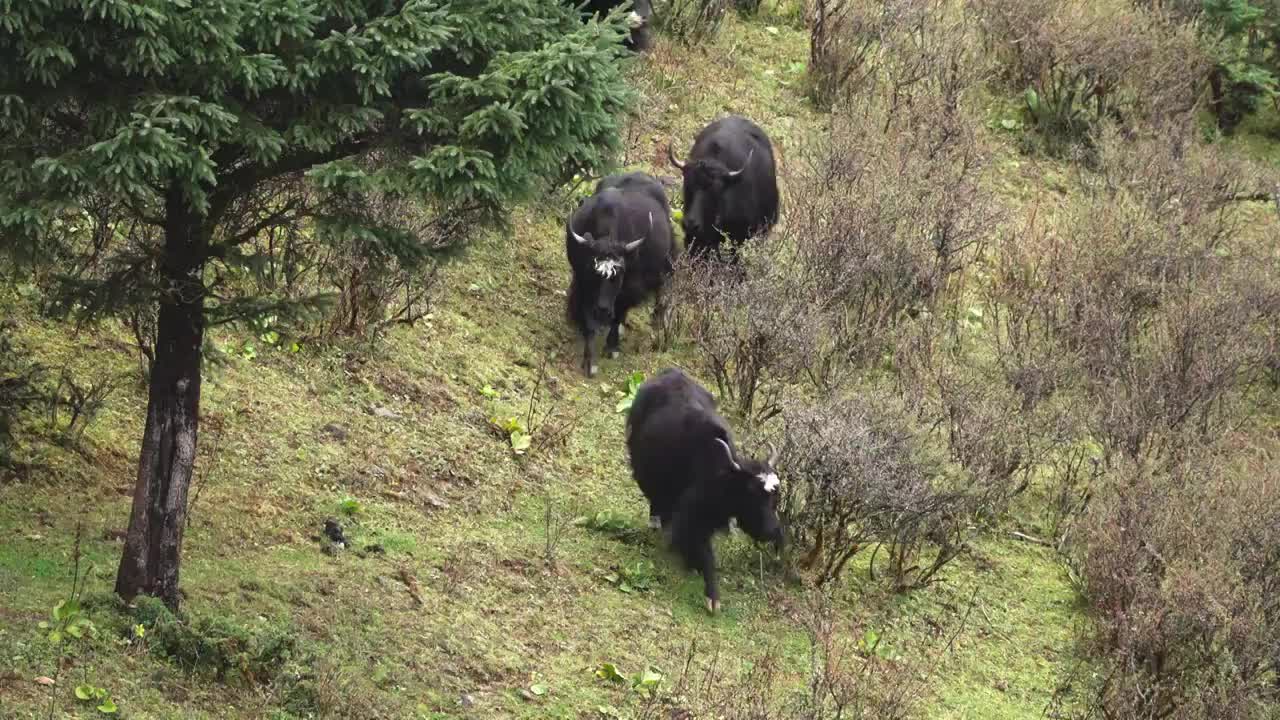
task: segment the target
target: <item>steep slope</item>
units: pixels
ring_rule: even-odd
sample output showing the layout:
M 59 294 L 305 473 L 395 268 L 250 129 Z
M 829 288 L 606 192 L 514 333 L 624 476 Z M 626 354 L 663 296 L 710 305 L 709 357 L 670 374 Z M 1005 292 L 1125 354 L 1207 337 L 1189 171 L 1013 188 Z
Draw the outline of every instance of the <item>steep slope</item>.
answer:
M 186 672 L 154 652 L 163 639 L 114 642 L 106 631 L 59 681 L 61 707 L 71 708 L 68 686 L 84 678 L 109 690 L 127 717 L 565 717 L 628 716 L 644 703 L 641 694 L 595 675 L 604 662 L 633 673 L 651 665 L 674 681 L 691 655 L 700 678 L 713 664 L 731 678 L 767 649 L 781 654 L 786 677 L 800 683 L 809 663 L 802 594 L 762 569 L 756 550 L 740 537 L 721 542 L 727 612 L 711 619 L 701 608 L 701 583 L 661 552 L 644 527 L 644 508 L 626 467 L 616 393 L 629 374 L 690 362 L 687 352 L 649 353 L 647 317 L 638 317 L 618 361 L 605 361 L 595 382 L 577 374 L 577 343 L 563 320 L 562 216 L 570 200 L 551 197 L 545 204 L 516 210 L 512 235 L 489 234 L 442 270 L 432 316 L 415 326 L 395 329 L 371 347 L 307 348 L 297 355 L 271 350 L 208 371 L 203 441 L 183 572 L 187 611 L 262 638 L 275 634 L 296 638 L 294 651 L 261 656 L 284 669 L 271 685 Z M 935 587 L 906 596 L 888 595 L 859 568 L 840 597 L 847 626 L 876 631 L 890 649 L 920 661 L 924 718 L 1021 718 L 1040 715 L 1073 667 L 1072 624 L 1081 621 L 1069 583 L 1048 549 L 1003 538 L 984 540 Z M 5 717 L 44 717 L 50 689 L 33 678 L 53 675 L 54 658 L 36 625 L 70 588 L 74 528 L 82 526 L 81 565 L 91 564 L 89 613 L 107 630 L 126 627 L 106 598 L 120 550 L 145 399 L 132 383 L 113 395 L 78 451 L 28 437 L 29 450 L 43 465 L 0 486 L 0 695 Z M 808 52 L 805 35 L 774 20 L 730 21 L 714 45 L 689 51 L 663 41 L 632 70 L 643 99 L 627 136 L 627 164 L 670 176 L 661 158 L 668 141 L 685 148 L 700 125 L 723 112 L 755 117 L 779 142 L 784 173 L 823 122 L 804 103 L 799 84 Z M 134 361 L 109 328 L 81 333 L 35 317 L 25 299 L 4 298 L 28 347 L 46 364 L 86 372 L 133 373 Z M 533 398 L 548 421 L 534 424 L 532 451 L 516 457 L 489 419 L 525 414 Z M 329 555 L 314 538 L 328 517 L 338 518 L 356 550 Z M 218 341 L 237 346 L 249 336 L 224 332 Z

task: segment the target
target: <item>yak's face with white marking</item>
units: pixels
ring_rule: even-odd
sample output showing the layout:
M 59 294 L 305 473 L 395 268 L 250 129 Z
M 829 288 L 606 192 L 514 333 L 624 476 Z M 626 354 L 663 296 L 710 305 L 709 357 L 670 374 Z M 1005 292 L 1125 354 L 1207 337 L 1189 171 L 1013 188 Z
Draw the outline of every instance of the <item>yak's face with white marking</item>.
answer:
M 716 439 L 729 460 L 723 480 L 728 483 L 732 515 L 741 529 L 754 539 L 763 542 L 772 542 L 780 546 L 783 540 L 783 533 L 777 510 L 781 491 L 780 479 L 772 466 L 776 459 L 776 453 L 767 461 L 737 458 L 725 441 Z
M 571 236 L 590 253 L 590 271 L 594 282 L 584 283 L 584 287 L 597 289 L 594 299 L 588 298 L 583 300 L 590 303 L 589 312 L 591 317 L 602 325 L 612 321 L 617 299 L 624 285 L 628 265 L 644 241 L 644 237 L 623 242 L 611 236 L 593 237 L 591 233 L 580 235 L 570 227 Z

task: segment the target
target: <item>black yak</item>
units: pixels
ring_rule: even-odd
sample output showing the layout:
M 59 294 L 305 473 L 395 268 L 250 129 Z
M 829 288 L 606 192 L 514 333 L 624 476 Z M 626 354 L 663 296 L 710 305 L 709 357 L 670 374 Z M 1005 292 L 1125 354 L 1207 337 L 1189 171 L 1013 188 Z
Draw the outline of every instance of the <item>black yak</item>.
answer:
M 624 45 L 634 51 L 640 51 L 647 50 L 651 45 L 651 33 L 650 26 L 653 14 L 653 6 L 651 0 L 634 0 L 631 10 L 627 15 L 628 22 L 631 29 L 629 36 L 624 40 Z M 586 17 L 597 16 L 603 17 L 608 15 L 611 11 L 623 4 L 623 0 L 588 0 L 584 5 L 580 2 L 572 2 L 576 7 L 581 6 Z
M 629 311 L 651 296 L 655 296 L 654 323 L 659 330 L 666 317 L 666 299 L 663 291 L 673 270 L 677 254 L 666 196 L 659 182 L 647 174 L 637 172 L 607 177 L 599 183 L 594 193 L 582 202 L 566 223 L 566 252 L 572 275 L 566 312 L 584 339 L 583 371 L 593 377 L 597 371 L 594 337 L 603 329 L 609 328 L 605 343 L 606 351 L 613 358 L 620 352 L 621 328 Z
M 727 531 L 732 520 L 753 539 L 782 546 L 783 534 L 777 511 L 780 481 L 773 467 L 777 452 L 765 463 L 742 457 L 734 450 L 733 438 L 725 421 L 719 416 L 713 395 L 678 369 L 669 369 L 645 382 L 637 391 L 626 421 L 626 441 L 634 479 L 650 503 L 650 526 L 667 528 L 670 542 L 690 569 L 696 569 L 703 575 L 707 609 L 714 613 L 720 605 L 712 537 L 715 533 Z
M 668 159 L 683 172 L 683 225 L 686 249 L 693 257 L 704 257 L 711 251 L 718 253 L 722 240 L 726 238 L 735 246 L 750 237 L 770 230 L 777 221 L 780 207 L 774 155 L 771 143 L 764 131 L 755 122 L 740 116 L 728 116 L 710 123 L 696 137 L 692 150 L 685 162 L 678 161 L 668 145 Z

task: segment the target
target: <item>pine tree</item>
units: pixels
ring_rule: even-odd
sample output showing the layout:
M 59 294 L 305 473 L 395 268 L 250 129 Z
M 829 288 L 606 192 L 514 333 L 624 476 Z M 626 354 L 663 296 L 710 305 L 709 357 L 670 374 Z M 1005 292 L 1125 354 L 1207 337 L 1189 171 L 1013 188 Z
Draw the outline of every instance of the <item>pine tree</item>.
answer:
M 362 196 L 429 198 L 442 206 L 480 208 L 496 219 L 502 207 L 584 167 L 603 167 L 616 149 L 618 116 L 628 101 L 619 63 L 625 24 L 620 12 L 603 23 L 583 24 L 569 2 L 543 0 L 0 0 L 0 249 L 15 263 L 53 262 L 63 270 L 57 293 L 67 309 L 92 319 L 140 307 L 153 307 L 155 323 L 147 412 L 130 523 L 115 588 L 123 598 L 152 594 L 177 608 L 180 554 L 189 486 L 196 452 L 205 328 L 289 304 L 224 281 L 231 270 L 261 260 L 260 236 L 269 229 L 306 223 L 330 242 L 352 241 L 412 265 L 428 248 L 392 218 L 372 216 Z M 85 255 L 110 272 L 79 272 Z
M 1229 133 L 1249 114 L 1255 111 L 1260 103 L 1276 97 L 1278 69 L 1277 42 L 1280 38 L 1280 4 L 1273 0 L 1203 0 L 1202 30 L 1207 36 L 1210 52 L 1216 61 L 1210 77 L 1211 92 L 1210 107 L 1215 115 L 1220 130 Z

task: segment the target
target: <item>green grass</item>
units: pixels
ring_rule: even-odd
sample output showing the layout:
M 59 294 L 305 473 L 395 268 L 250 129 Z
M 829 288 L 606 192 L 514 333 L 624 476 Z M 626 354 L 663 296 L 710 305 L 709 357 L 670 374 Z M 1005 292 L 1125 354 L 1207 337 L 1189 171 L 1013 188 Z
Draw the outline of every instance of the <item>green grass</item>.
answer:
M 719 543 L 726 611 L 713 619 L 702 608 L 700 578 L 681 569 L 644 528 L 645 508 L 627 470 L 615 394 L 630 373 L 690 362 L 687 349 L 650 353 L 648 317 L 638 316 L 619 360 L 604 360 L 600 377 L 586 381 L 577 370 L 580 346 L 563 320 L 563 201 L 515 212 L 513 236 L 489 234 L 444 269 L 431 319 L 390 332 L 372 348 L 306 348 L 299 356 L 260 348 L 258 358 L 208 370 L 202 410 L 202 447 L 181 577 L 188 612 L 253 627 L 291 627 L 308 655 L 300 678 L 263 687 L 186 675 L 153 653 L 101 639 L 80 664 L 96 684 L 109 688 L 128 718 L 282 718 L 290 708 L 349 718 L 586 718 L 599 706 L 636 707 L 637 694 L 593 676 L 604 661 L 632 673 L 650 665 L 677 674 L 691 643 L 735 665 L 777 646 L 797 679 L 807 661 L 798 590 L 759 572 L 757 552 L 739 536 Z M 930 669 L 923 718 L 1037 718 L 1074 665 L 1074 626 L 1084 620 L 1069 583 L 1049 551 L 995 533 L 981 537 L 972 553 L 943 572 L 943 582 L 905 596 L 889 594 L 860 567 L 850 571 L 839 612 L 852 623 L 875 627 L 888 644 L 916 654 Z M 0 489 L 0 717 L 42 717 L 49 691 L 32 680 L 52 673 L 52 658 L 35 625 L 68 589 L 74 528 L 81 526 L 90 593 L 109 593 L 127 519 L 145 398 L 135 381 L 115 395 L 78 450 L 60 447 L 35 427 L 24 439 L 24 457 L 42 466 Z M 785 22 L 730 20 L 715 46 L 692 52 L 662 43 L 633 69 L 642 97 L 627 149 L 627 164 L 671 175 L 660 159 L 668 140 L 685 149 L 700 125 L 722 112 L 748 112 L 777 138 L 784 176 L 822 120 L 802 99 L 806 37 Z M 81 333 L 37 318 L 11 297 L 22 338 L 48 366 L 127 374 L 137 366 L 110 327 Z M 523 413 L 543 362 L 554 380 L 556 419 L 578 418 L 564 448 L 517 458 L 487 424 L 491 412 Z M 617 536 L 569 524 L 555 545 L 556 563 L 545 562 L 547 503 L 558 520 L 609 510 L 635 530 Z M 605 578 L 614 567 L 653 561 L 652 588 L 625 594 Z M 339 517 L 356 550 L 327 556 L 315 540 L 326 517 Z M 1006 183 L 1014 196 L 1041 178 L 1012 161 Z M 70 688 L 62 682 L 60 708 L 71 712 Z M 547 694 L 530 700 L 520 692 L 537 683 Z M 343 441 L 322 430 L 333 422 L 347 431 Z M 215 340 L 226 345 L 246 338 L 220 331 Z M 352 517 L 341 510 L 348 498 L 360 505 Z M 372 414 L 374 407 L 392 410 L 395 419 Z M 404 580 L 415 582 L 421 605 Z

